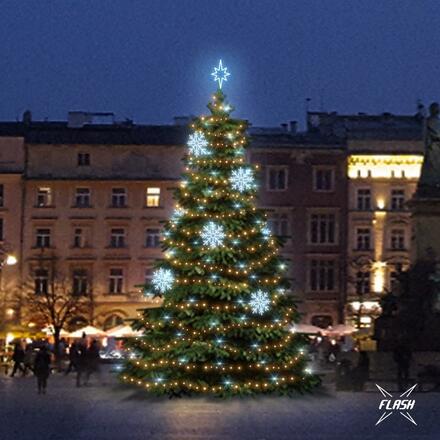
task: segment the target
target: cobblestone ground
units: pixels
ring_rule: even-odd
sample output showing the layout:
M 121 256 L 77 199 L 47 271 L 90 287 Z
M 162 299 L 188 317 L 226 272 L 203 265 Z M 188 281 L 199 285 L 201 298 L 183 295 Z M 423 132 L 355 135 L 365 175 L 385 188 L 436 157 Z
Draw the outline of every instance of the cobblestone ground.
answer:
M 100 440 L 201 439 L 205 440 L 220 439 L 254 440 L 290 439 L 318 440 L 325 439 L 337 440 L 374 439 L 440 439 L 440 393 L 415 393 L 416 406 L 412 414 L 418 425 L 413 425 L 397 413 L 375 427 L 380 412 L 378 408 L 379 392 L 351 393 L 320 390 L 313 395 L 300 396 L 296 398 L 282 398 L 266 397 L 226 400 L 202 398 L 185 399 L 147 398 L 138 392 L 117 385 L 113 377 L 107 374 L 101 378 L 106 384 L 95 378 L 88 387 L 76 388 L 73 376 L 65 377 L 56 373 L 50 377 L 47 395 L 37 395 L 34 377 L 10 379 L 0 374 L 0 440 Z

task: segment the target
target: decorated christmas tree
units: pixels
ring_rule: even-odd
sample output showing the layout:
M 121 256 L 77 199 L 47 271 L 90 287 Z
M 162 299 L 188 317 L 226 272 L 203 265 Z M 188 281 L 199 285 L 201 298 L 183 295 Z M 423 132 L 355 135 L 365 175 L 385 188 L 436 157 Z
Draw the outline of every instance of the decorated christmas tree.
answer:
M 289 286 L 284 276 L 286 265 L 278 254 L 279 242 L 268 229 L 265 213 L 256 207 L 258 167 L 246 164 L 245 156 L 247 123 L 230 117 L 233 108 L 227 102 L 221 86 L 230 74 L 221 62 L 213 73 L 219 87 L 208 106 L 211 113 L 192 122 L 182 182 L 175 193 L 176 206 L 174 213 L 164 228 L 163 246 L 165 258 L 157 263 L 147 294 L 163 296 L 163 306 L 157 309 L 145 309 L 132 326 L 145 334 L 130 343 L 132 353 L 121 376 L 123 381 L 137 385 L 148 391 L 159 394 L 205 393 L 224 395 L 301 391 L 310 389 L 320 381 L 306 367 L 305 342 L 300 335 L 292 334 L 288 329 L 299 317 L 288 291 Z

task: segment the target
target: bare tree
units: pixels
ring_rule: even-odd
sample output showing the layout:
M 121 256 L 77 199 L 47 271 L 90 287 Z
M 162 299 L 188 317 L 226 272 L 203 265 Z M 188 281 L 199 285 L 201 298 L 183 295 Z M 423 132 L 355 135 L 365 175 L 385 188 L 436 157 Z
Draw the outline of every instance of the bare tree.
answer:
M 51 326 L 53 330 L 54 342 L 55 349 L 54 353 L 57 360 L 60 358 L 59 347 L 61 329 L 73 318 L 77 316 L 87 316 L 93 308 L 93 296 L 89 288 L 80 292 L 74 290 L 73 279 L 61 270 L 57 256 L 52 256 L 48 258 L 41 257 L 38 262 L 32 269 L 32 274 L 31 278 L 25 285 L 23 291 L 23 302 L 26 308 L 25 313 L 28 321 L 32 321 Z

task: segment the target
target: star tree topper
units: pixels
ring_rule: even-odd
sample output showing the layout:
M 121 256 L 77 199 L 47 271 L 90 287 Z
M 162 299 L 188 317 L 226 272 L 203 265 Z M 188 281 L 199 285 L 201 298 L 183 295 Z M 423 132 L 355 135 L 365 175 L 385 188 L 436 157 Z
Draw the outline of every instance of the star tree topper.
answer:
M 218 67 L 214 67 L 214 71 L 210 74 L 214 77 L 214 81 L 218 82 L 219 88 L 220 90 L 222 87 L 223 81 L 227 82 L 227 77 L 231 74 L 227 71 L 227 67 L 223 67 L 222 62 L 220 59 Z

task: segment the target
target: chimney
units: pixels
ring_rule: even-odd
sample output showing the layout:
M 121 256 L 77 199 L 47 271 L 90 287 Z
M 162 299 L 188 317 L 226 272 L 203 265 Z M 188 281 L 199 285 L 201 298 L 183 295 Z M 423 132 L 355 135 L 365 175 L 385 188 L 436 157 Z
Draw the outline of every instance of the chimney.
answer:
M 30 110 L 25 110 L 22 116 L 22 122 L 27 125 L 29 125 L 32 121 L 32 114 Z
M 288 124 L 286 123 L 282 123 L 280 124 L 281 126 L 283 131 L 287 132 L 288 130 Z
M 289 122 L 289 131 L 294 134 L 296 134 L 297 133 L 298 123 L 297 121 L 293 120 Z

